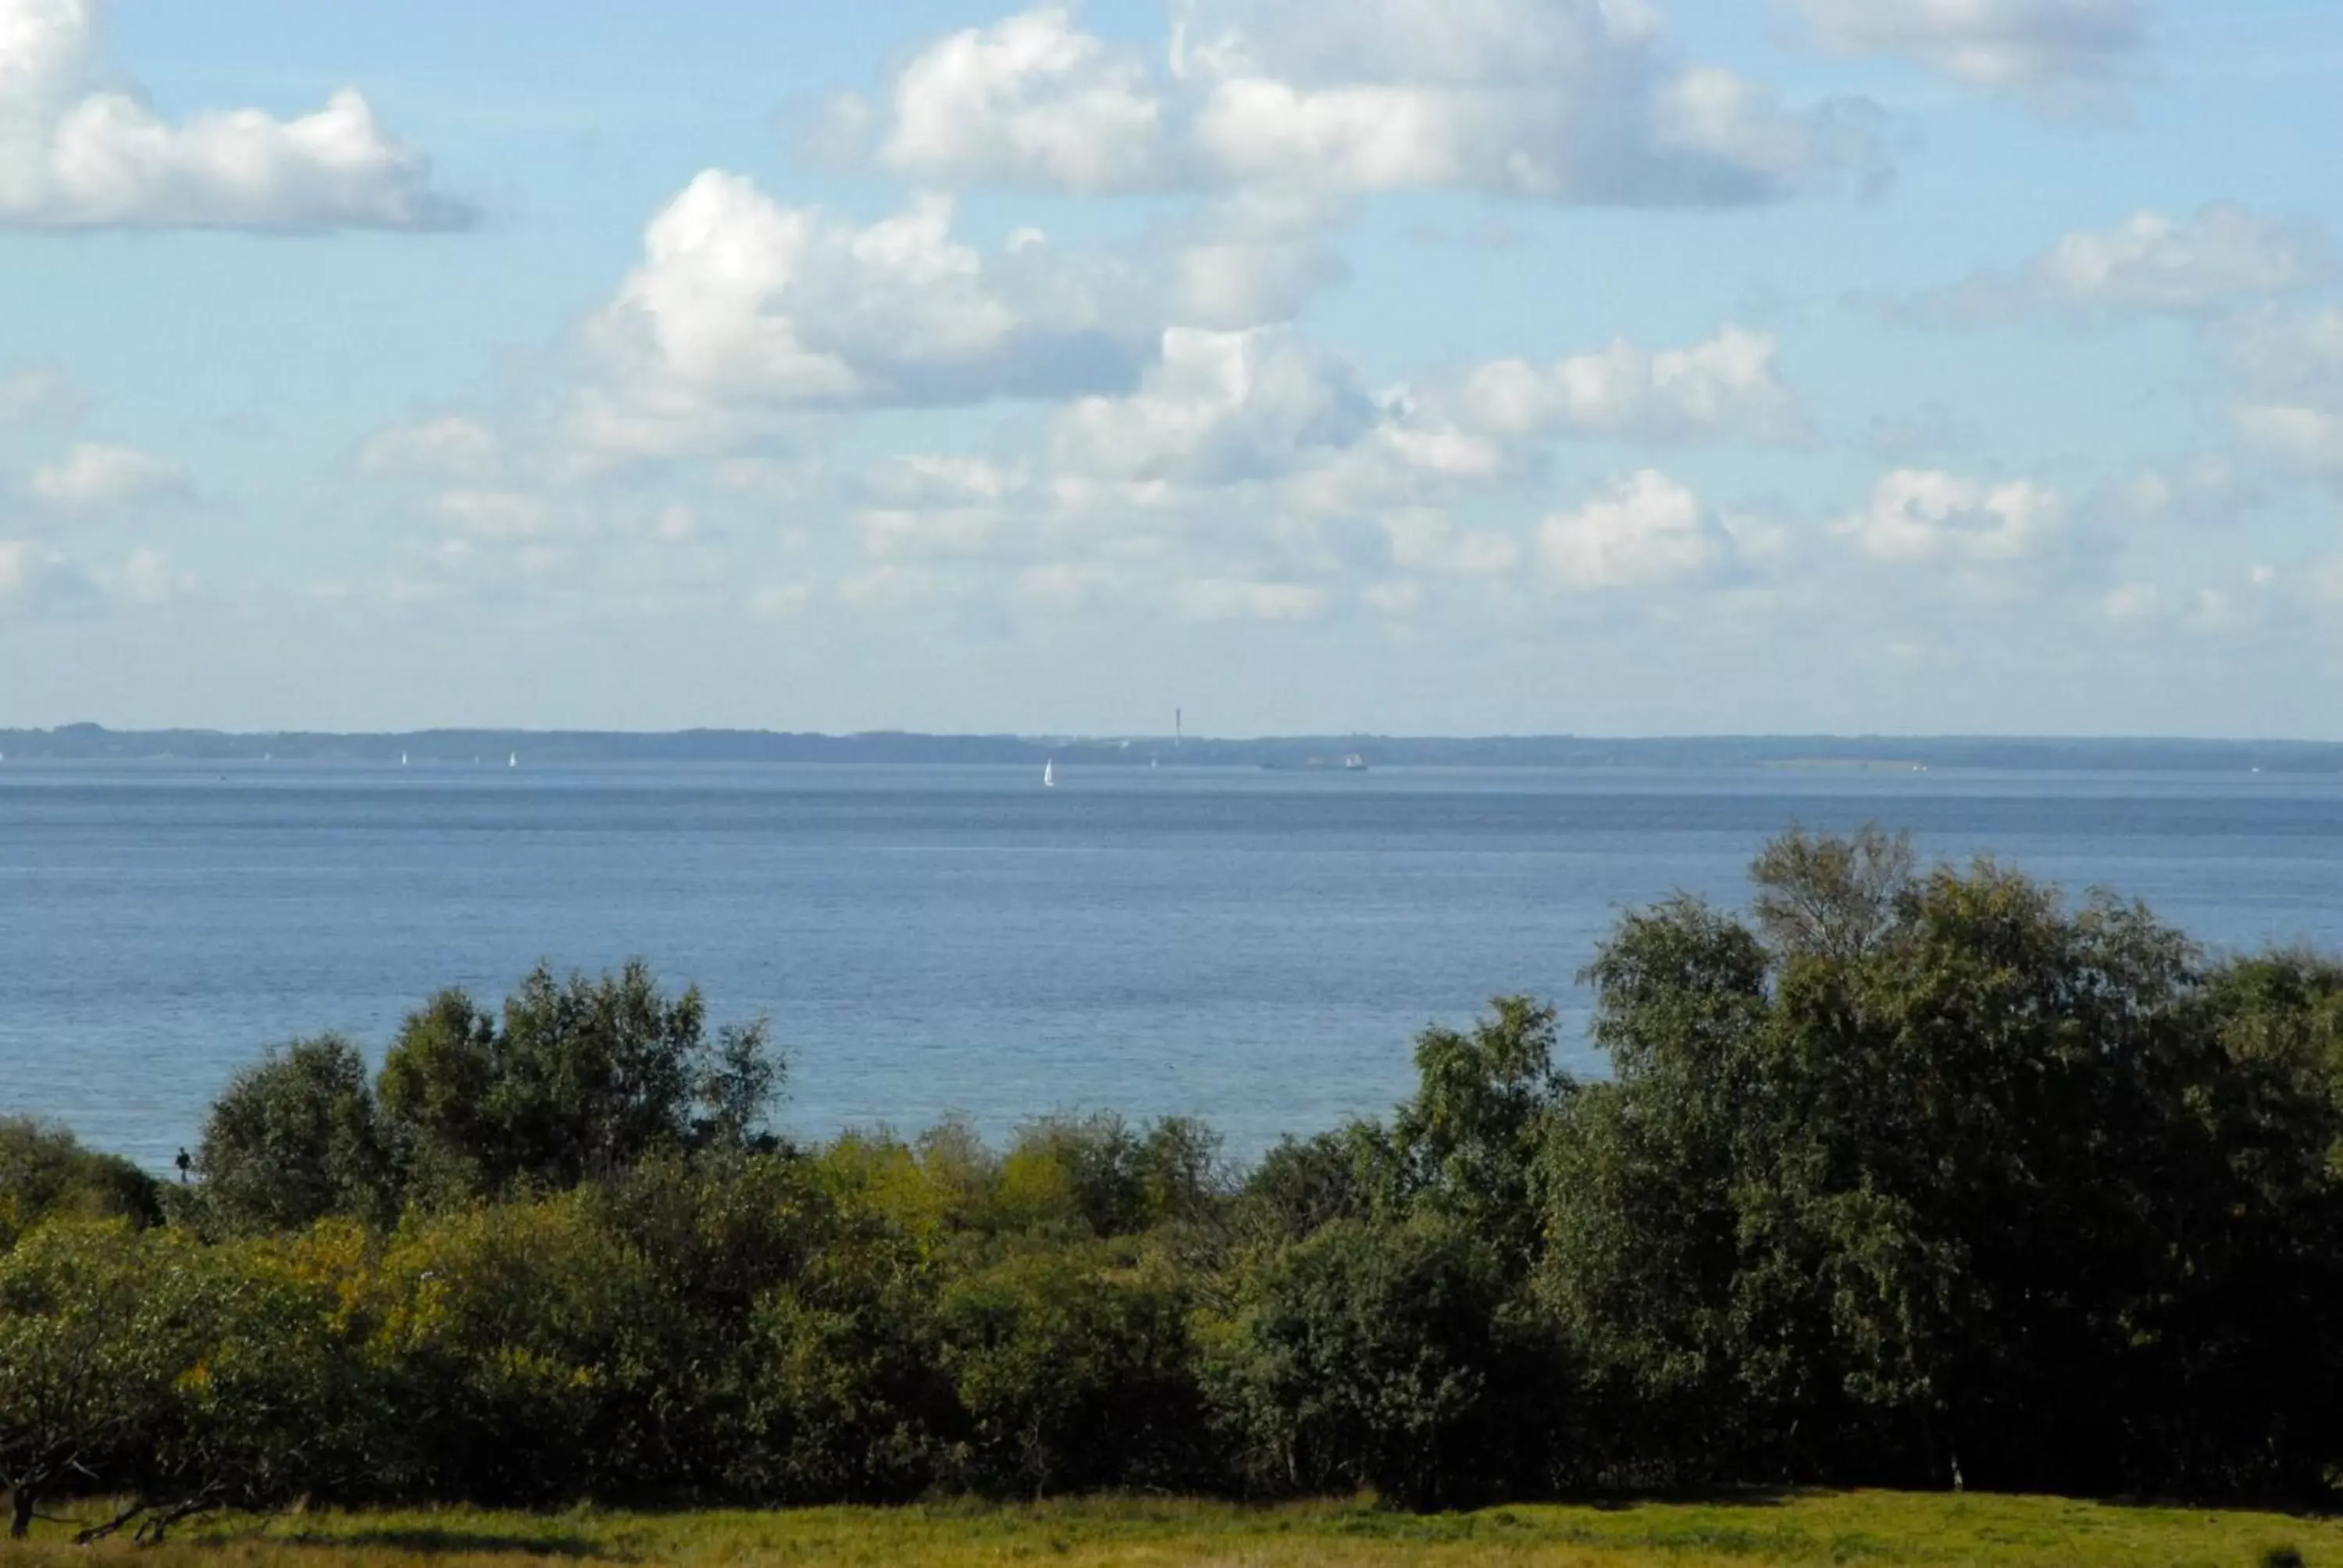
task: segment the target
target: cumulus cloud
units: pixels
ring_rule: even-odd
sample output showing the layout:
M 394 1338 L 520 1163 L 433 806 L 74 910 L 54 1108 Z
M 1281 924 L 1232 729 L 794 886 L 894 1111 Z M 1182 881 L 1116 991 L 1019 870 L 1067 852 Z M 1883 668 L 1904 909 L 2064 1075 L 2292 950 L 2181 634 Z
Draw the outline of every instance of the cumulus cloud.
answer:
M 1869 559 L 1895 566 L 1992 566 L 2014 564 L 2041 554 L 2060 534 L 2066 519 L 2066 504 L 2056 492 L 2026 479 L 1991 485 L 1939 470 L 1897 469 L 1880 479 L 1865 509 L 1842 522 L 1838 529 Z
M 1394 512 L 1383 518 L 1383 527 L 1390 544 L 1392 564 L 1403 571 L 1463 578 L 1502 578 L 1517 570 L 1523 554 L 1520 542 L 1504 533 L 1461 528 L 1445 512 L 1413 509 Z
M 1048 6 L 940 39 L 904 65 L 876 99 L 837 100 L 823 120 L 826 141 L 887 169 L 937 185 L 1002 184 L 1091 192 L 1177 187 L 1353 194 L 1401 189 L 1473 189 L 1557 203 L 1647 206 L 1760 202 L 1878 172 L 1878 148 L 1861 115 L 1851 108 L 1791 109 L 1763 86 L 1716 67 L 1679 65 L 1664 48 L 1654 13 L 1637 0 L 1373 0 L 1329 8 L 1289 0 L 1197 0 L 1179 8 L 1163 71 L 1083 30 L 1071 7 Z
M 774 413 L 841 407 L 966 404 L 995 397 L 1060 397 L 1133 384 L 1158 340 L 1167 303 L 1158 280 L 1111 258 L 1069 253 L 1028 232 L 987 253 L 954 236 L 950 200 L 923 196 L 898 216 L 864 227 L 775 201 L 745 177 L 712 171 L 699 176 L 650 223 L 642 262 L 586 330 L 596 381 L 578 410 L 578 433 L 600 449 L 657 457 L 720 449 Z
M 499 465 L 502 447 L 496 434 L 476 420 L 459 416 L 446 416 L 393 427 L 376 433 L 362 444 L 357 454 L 357 469 L 366 476 L 387 478 L 480 478 L 494 473 Z
M 53 367 L 33 367 L 0 375 L 0 428 L 38 421 L 69 419 L 78 415 L 85 407 L 85 398 L 70 378 Z
M 35 610 L 86 588 L 86 582 L 60 554 L 24 540 L 0 540 L 0 612 Z
M 183 497 L 189 492 L 188 476 L 181 467 L 131 448 L 86 442 L 75 447 L 63 459 L 36 468 L 24 486 L 25 496 L 44 508 L 64 512 L 100 511 L 156 499 Z
M 2016 96 L 2046 113 L 2063 114 L 2107 106 L 2113 90 L 2140 68 L 2147 42 L 2147 9 L 2144 0 L 1786 0 L 1825 49 L 1843 55 L 1901 57 L 1974 87 Z
M 1626 478 L 1577 509 L 1546 518 L 1538 530 L 1539 559 L 1549 577 L 1564 588 L 1580 591 L 1658 588 L 1712 577 L 1729 564 L 1734 548 L 1733 537 L 1695 492 L 1665 474 L 1646 469 Z
M 2117 524 L 2223 527 L 2267 499 L 2237 463 L 2222 456 L 2205 456 L 2173 464 L 2147 467 L 2106 486 L 2090 498 L 2090 510 Z
M 1375 426 L 1379 410 L 1347 362 L 1282 327 L 1225 334 L 1177 327 L 1163 335 L 1161 359 L 1134 395 L 1084 398 L 1063 410 L 1053 426 L 1053 454 L 1061 470 L 1126 480 L 1220 484 L 1282 477 L 1306 462 L 1357 442 Z
M 1906 317 L 1930 324 L 1960 327 L 1997 325 L 2044 315 L 2084 322 L 2139 316 L 2204 317 L 2251 302 L 2294 294 L 2331 281 L 2339 274 L 2335 250 L 2322 229 L 2311 222 L 2267 219 L 2237 204 L 2211 204 L 2187 219 L 2143 211 L 2113 229 L 2070 233 L 2042 256 L 2015 272 L 1990 272 L 1916 299 L 1903 309 Z
M 1571 357 L 1547 367 L 1511 359 L 1480 367 L 1467 377 L 1460 393 L 1461 414 L 1471 427 L 1501 437 L 1560 436 L 1671 442 L 1731 437 L 1773 441 L 1795 439 L 1806 431 L 1805 416 L 1778 371 L 1778 344 L 1773 337 L 1730 326 L 1700 345 L 1654 352 L 1621 338 L 1602 352 Z
M 457 534 L 478 539 L 510 540 L 532 538 L 548 532 L 554 525 L 554 513 L 546 498 L 528 491 L 492 488 L 456 488 L 434 496 L 427 506 L 432 516 Z
M 163 607 L 188 597 L 195 589 L 194 575 L 177 567 L 166 554 L 149 547 L 134 550 L 113 577 L 110 585 L 116 597 L 133 606 L 149 608 Z
M 1181 618 L 1199 621 L 1261 620 L 1265 621 L 1305 621 L 1319 618 L 1328 609 L 1328 596 L 1322 588 L 1289 582 L 1205 578 L 1176 585 L 1172 603 Z
M 2236 387 L 2232 416 L 2240 433 L 2254 448 L 2303 472 L 2343 482 L 2343 308 L 2330 307 L 2305 317 L 2273 311 L 2259 312 L 2225 327 L 2219 341 Z
M 1077 191 L 1131 189 L 1157 183 L 1163 176 L 1162 107 L 1145 60 L 1081 30 L 1069 7 L 1047 7 L 1004 20 L 990 27 L 964 29 L 936 42 L 906 65 L 888 87 L 885 132 L 874 153 L 880 166 L 925 184 L 956 186 L 976 184 L 1030 185 Z
M 310 115 L 285 121 L 252 109 L 205 112 L 176 125 L 164 120 L 132 92 L 106 85 L 98 60 L 104 0 L 0 0 L 0 226 L 38 229 L 137 228 L 226 228 L 305 232 L 357 228 L 422 230 L 466 227 L 477 220 L 474 209 L 435 190 L 427 160 L 382 129 L 364 96 L 346 88 Z

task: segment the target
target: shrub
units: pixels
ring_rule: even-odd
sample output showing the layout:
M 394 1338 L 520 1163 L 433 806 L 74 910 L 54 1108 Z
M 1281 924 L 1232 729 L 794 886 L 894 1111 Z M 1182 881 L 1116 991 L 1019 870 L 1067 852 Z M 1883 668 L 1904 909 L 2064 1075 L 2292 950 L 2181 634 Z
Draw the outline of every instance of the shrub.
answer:
M 120 1219 L 143 1227 L 159 1221 L 162 1213 L 157 1182 L 127 1160 L 86 1150 L 69 1131 L 31 1118 L 0 1118 L 0 1251 L 13 1245 L 18 1237 L 53 1217 L 88 1220 Z
M 1512 1425 L 1504 1413 L 1518 1376 L 1501 1332 L 1502 1271 L 1490 1252 L 1453 1223 L 1428 1218 L 1398 1225 L 1339 1221 L 1259 1264 L 1234 1318 L 1216 1337 L 1212 1382 L 1222 1418 L 1242 1445 L 1254 1484 L 1292 1493 L 1346 1493 L 1368 1487 L 1409 1507 L 1447 1506 L 1473 1500 L 1522 1467 L 1509 1450 L 1535 1443 L 1534 1431 Z

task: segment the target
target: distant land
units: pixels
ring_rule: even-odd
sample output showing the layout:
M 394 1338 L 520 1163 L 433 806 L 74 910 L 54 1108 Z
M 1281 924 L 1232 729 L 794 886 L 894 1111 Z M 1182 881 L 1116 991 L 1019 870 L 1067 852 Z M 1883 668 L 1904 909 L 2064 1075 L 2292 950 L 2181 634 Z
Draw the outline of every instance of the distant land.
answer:
M 1167 736 L 1052 737 L 879 732 L 840 736 L 714 729 L 660 733 L 450 729 L 376 734 L 234 733 L 206 730 L 114 730 L 90 723 L 44 730 L 0 729 L 0 757 L 9 763 L 47 760 L 257 762 L 269 759 L 382 766 L 500 765 L 516 754 L 528 766 L 590 763 L 995 765 L 1040 767 L 1052 757 L 1062 766 L 1165 766 L 1338 769 L 1353 756 L 1370 768 L 1413 767 L 1923 769 L 2343 774 L 2343 743 L 2146 739 L 1755 736 L 1619 739 L 1563 735 L 1469 738 L 1328 736 L 1235 739 Z

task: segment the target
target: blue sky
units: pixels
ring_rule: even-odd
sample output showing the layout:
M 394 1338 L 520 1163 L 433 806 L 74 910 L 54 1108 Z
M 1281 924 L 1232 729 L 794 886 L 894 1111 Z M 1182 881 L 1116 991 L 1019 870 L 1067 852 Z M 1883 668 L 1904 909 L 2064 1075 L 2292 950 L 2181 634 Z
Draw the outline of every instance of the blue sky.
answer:
M 2343 189 L 2322 166 L 2343 139 L 2343 4 L 2318 0 L 1106 0 L 1020 8 L 934 0 L 860 8 L 534 0 L 333 8 L 286 0 L 0 0 L 0 723 L 357 728 L 444 724 L 1156 731 L 1178 704 L 1205 730 L 2056 732 L 2343 735 Z

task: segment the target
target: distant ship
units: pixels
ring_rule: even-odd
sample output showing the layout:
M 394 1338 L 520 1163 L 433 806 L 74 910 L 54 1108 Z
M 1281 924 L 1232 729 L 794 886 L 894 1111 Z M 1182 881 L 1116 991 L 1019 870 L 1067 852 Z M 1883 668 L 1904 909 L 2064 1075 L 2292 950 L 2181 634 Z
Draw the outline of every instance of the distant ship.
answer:
M 1045 761 L 1042 781 L 1044 788 L 1056 788 L 1056 779 L 1054 770 L 1054 759 Z
M 1260 765 L 1263 770 L 1339 771 L 1361 773 L 1370 770 L 1370 766 L 1363 755 L 1355 752 L 1346 755 L 1338 760 L 1312 757 L 1299 761 L 1264 760 Z
M 517 769 L 518 766 L 518 754 L 515 752 L 510 755 L 508 761 L 508 769 Z

